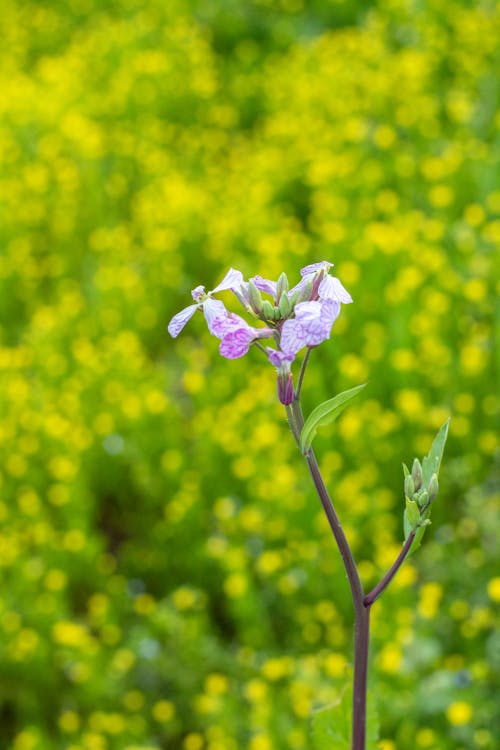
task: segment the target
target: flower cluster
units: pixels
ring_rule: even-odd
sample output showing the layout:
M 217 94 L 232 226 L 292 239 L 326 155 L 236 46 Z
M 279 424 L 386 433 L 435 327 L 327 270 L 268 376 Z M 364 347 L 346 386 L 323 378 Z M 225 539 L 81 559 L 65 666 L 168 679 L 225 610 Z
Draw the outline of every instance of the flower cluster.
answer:
M 221 282 L 213 290 L 206 292 L 204 286 L 198 286 L 192 292 L 194 303 L 176 314 L 169 323 L 168 330 L 172 337 L 176 337 L 197 310 L 201 310 L 205 317 L 210 333 L 220 339 L 220 354 L 229 359 L 239 358 L 247 353 L 252 343 L 260 347 L 277 371 L 279 400 L 286 405 L 294 399 L 294 389 L 291 366 L 296 356 L 302 349 L 315 347 L 330 337 L 332 327 L 340 312 L 341 304 L 352 303 L 352 299 L 338 278 L 329 274 L 333 264 L 323 261 L 304 267 L 301 271 L 301 281 L 290 289 L 287 276 L 283 272 L 276 282 L 256 276 L 245 282 L 241 272 L 231 268 Z M 255 328 L 240 316 L 227 310 L 220 300 L 214 299 L 213 294 L 230 289 L 235 294 L 247 313 L 264 323 L 264 327 Z M 275 347 L 263 347 L 259 339 L 273 339 Z

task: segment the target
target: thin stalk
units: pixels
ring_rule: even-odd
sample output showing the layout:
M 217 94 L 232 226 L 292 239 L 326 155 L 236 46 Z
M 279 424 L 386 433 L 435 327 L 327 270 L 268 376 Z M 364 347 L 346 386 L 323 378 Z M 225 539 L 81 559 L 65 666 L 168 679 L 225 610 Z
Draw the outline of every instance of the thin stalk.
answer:
M 355 561 L 350 547 L 323 479 L 313 450 L 310 448 L 305 456 L 312 479 L 341 555 L 351 591 L 355 614 L 354 653 L 353 705 L 352 724 L 352 750 L 365 750 L 366 734 L 366 708 L 369 641 L 369 620 L 370 610 L 364 603 L 364 592 Z M 286 408 L 289 423 L 298 445 L 300 445 L 300 435 L 304 422 L 300 402 L 296 400 Z
M 298 401 L 300 400 L 300 395 L 304 376 L 312 348 L 308 346 L 306 353 L 302 362 L 301 367 L 299 373 L 295 395 L 295 400 Z
M 412 531 L 409 535 L 397 558 L 391 567 L 374 589 L 367 594 L 364 599 L 364 606 L 369 607 L 376 601 L 391 581 L 403 563 L 409 552 L 415 535 L 415 531 Z

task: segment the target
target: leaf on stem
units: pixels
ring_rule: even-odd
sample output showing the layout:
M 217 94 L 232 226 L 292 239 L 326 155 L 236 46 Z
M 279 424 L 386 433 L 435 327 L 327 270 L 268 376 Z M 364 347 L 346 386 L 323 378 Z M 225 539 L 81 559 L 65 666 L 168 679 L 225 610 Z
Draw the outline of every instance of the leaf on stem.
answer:
M 319 427 L 326 425 L 332 422 L 337 418 L 347 405 L 350 400 L 355 397 L 360 390 L 366 386 L 366 383 L 345 391 L 338 394 L 333 398 L 326 401 L 321 404 L 313 410 L 307 419 L 303 427 L 300 438 L 300 445 L 302 453 L 306 454 L 310 447 Z

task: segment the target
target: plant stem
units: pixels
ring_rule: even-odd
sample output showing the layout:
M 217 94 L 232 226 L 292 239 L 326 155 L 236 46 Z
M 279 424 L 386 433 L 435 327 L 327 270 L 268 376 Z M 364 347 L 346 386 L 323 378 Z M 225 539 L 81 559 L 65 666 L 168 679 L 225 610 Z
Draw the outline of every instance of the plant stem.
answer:
M 311 476 L 341 555 L 351 591 L 355 614 L 354 657 L 353 704 L 352 725 L 352 750 L 365 750 L 366 734 L 366 706 L 369 639 L 369 606 L 364 605 L 364 592 L 355 561 L 350 547 L 323 479 L 313 450 L 310 447 L 305 456 Z M 286 408 L 290 426 L 298 445 L 300 445 L 300 435 L 304 422 L 300 403 L 297 399 Z
M 412 531 L 409 535 L 397 558 L 391 567 L 384 576 L 379 583 L 375 586 L 373 590 L 368 593 L 364 599 L 364 603 L 365 607 L 370 607 L 379 597 L 391 581 L 401 566 L 410 551 L 411 545 L 415 536 L 415 531 Z
M 302 362 L 301 367 L 298 378 L 296 391 L 295 395 L 295 399 L 298 403 L 300 400 L 300 396 L 302 385 L 303 380 L 305 372 L 308 362 L 310 354 L 312 350 L 312 347 L 308 347 L 306 353 Z

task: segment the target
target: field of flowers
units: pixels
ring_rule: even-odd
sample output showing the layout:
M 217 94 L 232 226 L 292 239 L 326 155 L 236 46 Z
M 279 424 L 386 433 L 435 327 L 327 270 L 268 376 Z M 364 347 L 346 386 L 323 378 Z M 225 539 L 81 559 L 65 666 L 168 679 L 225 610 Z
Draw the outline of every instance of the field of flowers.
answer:
M 440 497 L 422 548 L 403 568 L 374 610 L 370 692 L 381 713 L 380 750 L 495 750 L 500 734 L 498 703 L 500 661 L 498 308 L 500 221 L 500 7 L 498 2 L 261 0 L 233 4 L 224 0 L 3 0 L 0 20 L 3 53 L 0 59 L 0 360 L 2 392 L 0 431 L 0 749 L 13 750 L 311 750 L 310 714 L 337 697 L 350 670 L 352 615 L 349 593 L 339 557 L 277 400 L 274 372 L 257 350 L 231 363 L 221 358 L 200 314 L 174 342 L 165 327 L 199 283 L 212 289 L 231 266 L 272 279 L 285 270 L 293 284 L 305 263 L 328 259 L 354 299 L 335 324 L 332 339 L 312 355 L 303 397 L 308 410 L 340 390 L 370 381 L 354 406 L 316 439 L 319 458 L 366 583 L 375 583 L 392 562 L 402 543 L 402 462 L 427 452 L 433 435 L 449 414 L 452 421 L 440 482 Z

